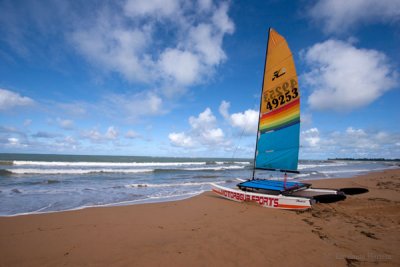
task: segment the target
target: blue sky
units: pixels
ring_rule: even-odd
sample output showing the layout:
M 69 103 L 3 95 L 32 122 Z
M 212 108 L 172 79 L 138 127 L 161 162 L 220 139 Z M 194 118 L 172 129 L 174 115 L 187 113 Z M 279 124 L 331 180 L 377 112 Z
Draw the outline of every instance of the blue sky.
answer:
M 252 157 L 254 153 L 256 127 L 268 28 L 272 27 L 285 37 L 294 55 L 302 97 L 301 110 L 302 118 L 300 159 L 323 159 L 331 157 L 373 157 L 400 158 L 400 88 L 399 84 L 400 40 L 400 2 L 396 0 L 371 0 L 349 1 L 336 0 L 264 1 L 222 1 L 202 0 L 196 1 L 168 0 L 82 1 L 28 1 L 0 0 L 0 152 L 85 154 L 212 157 Z

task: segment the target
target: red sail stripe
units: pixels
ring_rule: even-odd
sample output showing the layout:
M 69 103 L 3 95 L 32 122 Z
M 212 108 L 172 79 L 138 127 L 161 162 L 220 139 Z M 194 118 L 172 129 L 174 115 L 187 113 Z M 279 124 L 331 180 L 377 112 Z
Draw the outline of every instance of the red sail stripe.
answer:
M 260 120 L 260 124 L 273 123 L 275 122 L 291 116 L 292 116 L 297 113 L 298 115 L 300 112 L 299 107 L 295 105 L 296 106 L 291 106 L 285 109 L 280 111 L 282 112 L 274 114 L 270 116 L 263 116 Z
M 291 107 L 299 104 L 299 98 L 297 98 L 297 99 L 284 106 L 280 107 L 279 108 L 268 113 L 262 115 L 261 119 L 263 119 L 273 115 L 277 113 L 279 113 L 283 111 L 284 110 L 291 108 Z

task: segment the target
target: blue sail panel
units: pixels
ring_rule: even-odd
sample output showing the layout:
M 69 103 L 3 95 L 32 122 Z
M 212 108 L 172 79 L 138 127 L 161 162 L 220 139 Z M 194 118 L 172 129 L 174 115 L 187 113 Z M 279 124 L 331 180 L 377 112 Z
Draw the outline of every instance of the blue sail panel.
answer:
M 261 134 L 258 140 L 256 156 L 256 162 L 255 167 L 259 169 L 266 169 L 288 170 L 296 171 L 298 166 L 299 142 L 300 124 L 298 123 L 277 131 L 272 131 Z

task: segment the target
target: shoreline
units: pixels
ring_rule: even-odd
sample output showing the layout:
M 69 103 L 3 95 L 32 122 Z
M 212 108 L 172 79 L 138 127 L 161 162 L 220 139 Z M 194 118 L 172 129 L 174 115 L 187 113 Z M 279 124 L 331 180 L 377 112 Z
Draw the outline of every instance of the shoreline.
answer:
M 363 265 L 400 266 L 400 253 L 397 249 L 400 243 L 400 169 L 370 173 L 350 178 L 312 180 L 313 186 L 338 188 L 349 187 L 365 187 L 369 189 L 369 193 L 353 196 L 349 196 L 346 200 L 330 204 L 316 204 L 311 210 L 303 212 L 276 210 L 225 200 L 209 191 L 187 199 L 167 202 L 88 208 L 78 210 L 4 217 L 0 217 L 0 266 L 83 266 L 157 266 L 161 265 L 176 266 L 184 266 L 189 263 L 194 266 L 220 265 L 225 266 L 251 264 L 280 266 L 283 261 L 286 266 L 298 266 L 301 259 L 301 265 L 324 266 L 350 266 Z
M 14 217 L 23 216 L 35 215 L 56 213 L 74 211 L 95 208 L 113 207 L 126 206 L 136 205 L 151 204 L 164 203 L 177 201 L 181 201 L 195 197 L 209 191 L 204 191 L 200 192 L 196 192 L 184 194 L 190 196 L 184 197 L 183 195 L 171 197 L 166 196 L 160 197 L 157 199 L 147 199 L 129 200 L 120 202 L 103 204 L 95 205 L 86 205 L 64 210 L 60 210 L 48 211 L 40 212 L 41 209 L 45 209 L 47 207 L 44 207 L 36 211 L 18 213 L 14 214 L 6 215 L 1 215 L 0 213 L 0 218 Z M 388 168 L 373 170 L 363 173 L 358 173 L 348 177 L 323 178 L 315 179 L 298 179 L 298 181 L 314 184 L 315 182 L 319 185 L 319 181 L 325 181 L 329 182 L 330 180 L 351 179 L 361 176 L 367 175 L 371 173 L 376 173 L 393 170 L 400 170 L 400 167 L 393 168 Z M 158 199 L 164 199 L 163 201 L 159 201 Z
M 105 204 L 96 205 L 88 206 L 82 206 L 66 210 L 39 212 L 36 211 L 32 212 L 20 213 L 8 215 L 0 215 L 0 220 L 1 218 L 16 217 L 23 216 L 38 215 L 42 215 L 55 213 L 70 212 L 89 209 L 96 208 L 102 208 L 119 207 L 139 205 L 155 204 L 172 202 L 179 201 L 183 201 L 200 195 L 210 191 L 204 191 L 206 192 L 194 193 L 189 193 L 186 195 L 192 195 L 192 196 L 181 198 L 174 199 L 174 198 L 169 199 L 169 197 L 160 197 L 160 199 L 164 198 L 168 199 L 164 201 L 159 201 L 155 200 L 151 201 L 147 200 L 131 200 L 122 202 Z M 122 204 L 125 203 L 127 204 Z

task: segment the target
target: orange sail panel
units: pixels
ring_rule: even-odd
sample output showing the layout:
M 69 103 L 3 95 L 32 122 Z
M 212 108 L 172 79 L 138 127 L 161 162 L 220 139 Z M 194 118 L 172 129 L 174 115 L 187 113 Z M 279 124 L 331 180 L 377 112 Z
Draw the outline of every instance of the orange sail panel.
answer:
M 299 146 L 300 120 L 300 92 L 298 86 L 298 81 L 292 54 L 285 39 L 274 30 L 270 28 L 268 41 L 268 45 L 262 90 L 256 156 L 256 168 L 263 169 L 270 169 L 294 171 L 297 170 Z

